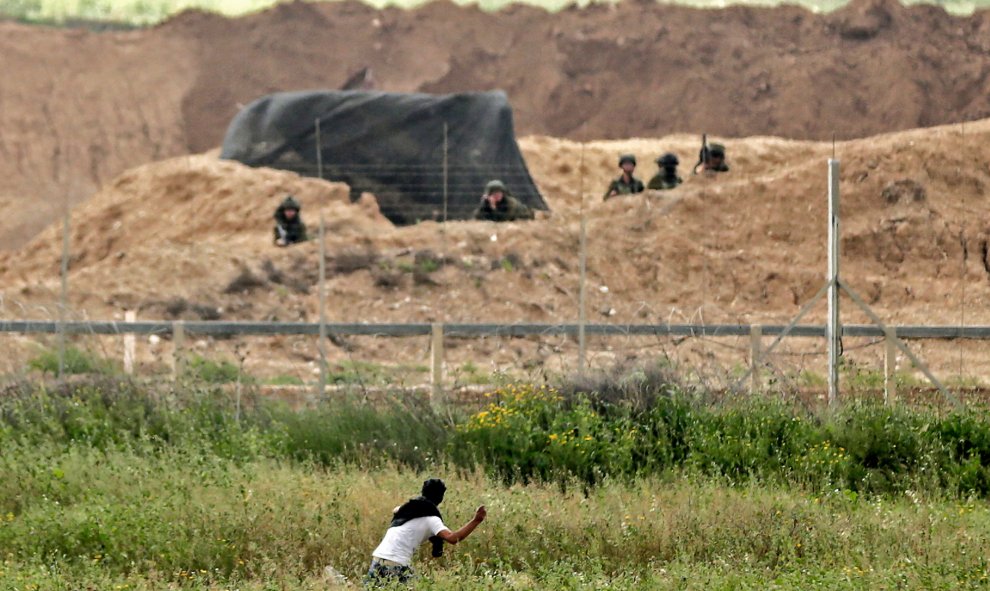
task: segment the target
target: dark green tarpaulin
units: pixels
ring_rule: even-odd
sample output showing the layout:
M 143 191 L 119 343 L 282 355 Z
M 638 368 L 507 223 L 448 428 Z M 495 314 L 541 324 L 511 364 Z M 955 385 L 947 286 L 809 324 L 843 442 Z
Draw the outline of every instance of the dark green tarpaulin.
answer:
M 317 176 L 316 123 L 319 119 L 323 177 L 350 185 L 354 196 L 366 191 L 375 195 L 383 214 L 397 224 L 414 223 L 423 219 L 443 219 L 445 176 L 447 191 L 447 219 L 467 219 L 478 205 L 485 183 L 495 178 L 505 182 L 514 196 L 534 209 L 548 209 L 528 171 L 515 139 L 511 107 L 502 91 L 443 95 L 413 94 L 358 91 L 309 91 L 280 93 L 261 98 L 242 109 L 229 125 L 220 156 L 252 165 L 286 169 L 313 176 Z M 444 126 L 447 130 L 447 167 L 444 166 Z

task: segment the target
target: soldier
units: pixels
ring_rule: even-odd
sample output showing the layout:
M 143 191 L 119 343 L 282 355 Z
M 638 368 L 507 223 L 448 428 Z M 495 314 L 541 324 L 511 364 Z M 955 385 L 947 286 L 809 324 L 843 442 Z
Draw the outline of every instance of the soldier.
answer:
M 679 161 L 678 157 L 672 153 L 667 153 L 657 159 L 656 162 L 660 168 L 660 172 L 650 179 L 647 188 L 651 190 L 665 190 L 675 188 L 684 181 L 677 175 L 677 168 Z
M 713 143 L 708 145 L 708 156 L 703 163 L 702 170 L 706 172 L 716 173 L 729 171 L 729 167 L 726 163 L 726 150 L 724 145 L 717 143 Z
M 307 240 L 306 225 L 302 222 L 300 213 L 301 207 L 291 194 L 278 206 L 274 215 L 276 222 L 274 230 L 275 245 L 283 247 Z
M 534 219 L 534 214 L 532 210 L 511 195 L 505 184 L 498 180 L 492 180 L 487 184 L 479 206 L 474 213 L 474 219 L 498 222 L 502 222 L 529 219 Z
M 633 176 L 636 165 L 636 157 L 632 154 L 622 154 L 619 159 L 619 166 L 623 171 L 621 175 L 611 182 L 604 196 L 604 200 L 621 195 L 640 193 L 644 191 L 644 186 L 641 181 Z

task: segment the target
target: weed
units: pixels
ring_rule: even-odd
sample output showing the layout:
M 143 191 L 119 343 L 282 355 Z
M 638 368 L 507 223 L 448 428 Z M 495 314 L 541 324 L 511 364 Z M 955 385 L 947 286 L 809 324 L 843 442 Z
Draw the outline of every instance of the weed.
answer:
M 245 383 L 254 381 L 252 377 L 241 373 L 238 366 L 226 360 L 215 361 L 195 354 L 189 361 L 186 377 L 209 384 L 220 384 L 237 382 L 238 378 Z
M 296 375 L 282 375 L 278 375 L 270 379 L 267 383 L 274 386 L 299 386 L 304 385 L 304 381 Z
M 112 374 L 116 369 L 111 361 L 85 351 L 73 346 L 66 346 L 64 353 L 64 372 L 69 375 L 92 374 Z M 29 368 L 46 374 L 57 375 L 59 370 L 59 356 L 57 350 L 47 349 L 28 361 Z
M 983 588 L 987 582 L 990 518 L 979 499 L 990 496 L 990 419 L 971 410 L 942 416 L 927 410 L 855 404 L 818 418 L 777 402 L 757 400 L 712 407 L 674 393 L 651 397 L 652 405 L 638 408 L 615 393 L 608 401 L 531 385 L 507 386 L 491 392 L 489 407 L 467 417 L 453 409 L 440 413 L 420 399 L 400 399 L 370 404 L 346 397 L 296 413 L 281 405 L 251 398 L 235 416 L 230 395 L 220 388 L 150 391 L 127 380 L 100 379 L 62 383 L 52 390 L 23 384 L 6 389 L 0 407 L 0 587 L 15 589 L 270 589 L 306 590 L 327 588 L 319 574 L 328 563 L 358 581 L 395 505 L 414 493 L 425 476 L 442 475 L 450 486 L 443 510 L 448 523 L 462 523 L 479 503 L 488 505 L 490 518 L 459 551 L 422 570 L 416 589 L 740 589 Z M 502 488 L 484 477 L 485 470 L 514 485 Z

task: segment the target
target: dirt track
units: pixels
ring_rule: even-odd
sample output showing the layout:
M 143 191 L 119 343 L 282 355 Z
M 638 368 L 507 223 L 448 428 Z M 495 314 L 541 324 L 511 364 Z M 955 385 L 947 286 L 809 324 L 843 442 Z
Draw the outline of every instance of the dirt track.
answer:
M 493 14 L 436 2 L 414 11 L 374 10 L 358 3 L 290 3 L 236 20 L 192 11 L 148 31 L 94 33 L 0 23 L 0 130 L 0 248 L 15 248 L 60 215 L 64 205 L 85 201 L 101 184 L 134 165 L 215 147 L 237 107 L 273 90 L 339 86 L 353 71 L 370 66 L 378 87 L 384 90 L 446 92 L 503 88 L 511 95 L 519 133 L 585 139 L 661 136 L 673 132 L 708 132 L 724 136 L 774 135 L 812 139 L 865 137 L 880 132 L 990 117 L 990 18 L 985 10 L 968 17 L 953 17 L 934 7 L 905 8 L 890 0 L 861 0 L 837 13 L 821 16 L 795 7 L 701 10 L 637 1 L 550 13 L 519 6 Z

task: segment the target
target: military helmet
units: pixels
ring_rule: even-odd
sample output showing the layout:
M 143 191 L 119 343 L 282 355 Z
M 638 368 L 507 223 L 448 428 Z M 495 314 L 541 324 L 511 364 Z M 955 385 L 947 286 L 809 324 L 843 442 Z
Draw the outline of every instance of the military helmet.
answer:
M 625 163 L 628 162 L 634 165 L 638 164 L 637 163 L 636 158 L 634 154 L 623 154 L 619 156 L 618 165 L 621 166 Z
M 485 189 L 485 195 L 490 195 L 496 191 L 500 191 L 504 194 L 508 193 L 507 189 L 505 185 L 502 181 L 498 180 L 492 180 L 487 183 Z
M 679 158 L 674 154 L 669 152 L 664 154 L 656 159 L 656 163 L 662 167 L 676 167 L 679 163 Z
M 289 194 L 282 202 L 279 207 L 280 210 L 293 209 L 300 212 L 302 206 L 296 200 L 293 195 Z
M 711 156 L 722 157 L 724 158 L 726 154 L 726 150 L 724 145 L 717 143 L 709 144 L 709 153 Z

